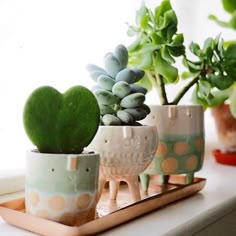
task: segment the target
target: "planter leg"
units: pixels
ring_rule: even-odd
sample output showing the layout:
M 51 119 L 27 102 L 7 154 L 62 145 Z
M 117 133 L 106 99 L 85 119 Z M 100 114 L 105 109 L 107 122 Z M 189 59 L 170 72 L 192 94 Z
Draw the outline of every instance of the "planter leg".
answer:
M 111 180 L 109 182 L 110 195 L 110 199 L 112 200 L 116 200 L 119 188 L 120 182 L 121 181 L 117 181 Z
M 160 179 L 161 183 L 162 184 L 168 184 L 169 182 L 170 175 L 162 175 L 160 176 L 161 180 Z
M 139 176 L 142 188 L 145 192 L 147 192 L 149 184 L 149 180 L 150 178 L 149 174 L 141 173 Z
M 191 184 L 193 182 L 194 178 L 194 173 L 195 172 L 186 174 L 185 180 L 185 184 Z
M 139 184 L 138 176 L 131 176 L 127 177 L 125 181 L 127 182 L 131 196 L 131 197 L 134 203 L 135 202 L 140 201 L 141 199 Z
M 100 198 L 104 188 L 105 184 L 107 181 L 104 179 L 99 179 L 99 184 L 98 189 L 97 200 L 98 202 Z

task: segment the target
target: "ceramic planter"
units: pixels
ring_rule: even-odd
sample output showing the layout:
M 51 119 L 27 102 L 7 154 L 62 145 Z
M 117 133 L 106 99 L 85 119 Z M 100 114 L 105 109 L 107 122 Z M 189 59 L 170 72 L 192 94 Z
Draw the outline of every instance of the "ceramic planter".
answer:
M 98 181 L 99 169 L 99 155 L 97 154 L 46 154 L 35 151 L 31 151 L 27 153 L 26 168 L 26 182 L 25 193 L 26 211 L 31 214 L 68 225 L 78 225 L 94 219 L 97 200 Z
M 195 105 L 185 106 L 180 105 L 176 106 L 172 105 L 165 106 L 158 105 L 154 106 L 150 106 L 151 112 L 142 123 L 149 125 L 156 125 L 159 137 L 159 145 L 154 160 L 144 173 L 140 176 L 142 184 L 145 190 L 147 191 L 149 174 L 161 174 L 161 181 L 163 184 L 168 183 L 169 175 L 178 174 L 186 174 L 186 184 L 191 183 L 193 180 L 195 172 L 201 169 L 204 157 L 204 148 L 205 144 L 204 137 L 204 112 L 202 106 Z
M 137 201 L 141 199 L 140 194 L 138 177 L 147 167 L 153 159 L 157 148 L 158 140 L 158 136 L 156 126 L 100 126 L 98 132 L 88 148 L 95 150 L 100 154 L 100 166 L 99 189 L 99 193 L 100 195 L 106 182 L 110 182 L 110 199 L 116 199 L 120 181 L 125 181 L 128 185 L 132 200 Z
M 221 147 L 221 150 L 225 152 L 236 152 L 236 120 L 232 115 L 228 104 L 223 104 L 223 105 L 216 107 L 212 108 L 211 111 L 212 115 L 214 118 L 216 126 L 216 128 Z
M 224 164 L 232 165 L 236 165 L 236 120 L 232 115 L 228 104 L 223 104 L 223 105 L 216 107 L 212 108 L 211 111 L 215 121 L 216 129 L 218 135 L 219 143 L 220 148 L 217 150 L 213 150 L 213 153 L 217 162 Z

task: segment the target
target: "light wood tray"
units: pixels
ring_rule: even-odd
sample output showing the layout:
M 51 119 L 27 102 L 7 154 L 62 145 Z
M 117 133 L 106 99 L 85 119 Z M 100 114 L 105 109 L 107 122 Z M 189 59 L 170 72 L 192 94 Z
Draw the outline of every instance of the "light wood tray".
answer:
M 170 203 L 183 199 L 196 193 L 204 188 L 207 179 L 199 178 L 194 178 L 194 182 L 188 185 L 184 185 L 184 176 L 172 176 L 170 179 L 170 184 L 162 186 L 158 184 L 157 176 L 151 176 L 151 179 L 148 194 L 142 193 L 142 200 L 131 204 L 128 188 L 126 184 L 121 184 L 117 199 L 116 201 L 113 200 L 109 200 L 109 193 L 107 188 L 105 188 L 97 207 L 97 215 L 96 219 L 77 227 L 72 227 L 33 216 L 29 214 L 25 213 L 25 209 L 24 198 L 22 198 L 3 203 L 0 206 L 0 216 L 7 222 L 21 228 L 41 235 L 50 236 L 57 234 L 57 236 L 70 236 L 89 235 L 98 233 L 116 226 L 130 220 L 164 206 Z

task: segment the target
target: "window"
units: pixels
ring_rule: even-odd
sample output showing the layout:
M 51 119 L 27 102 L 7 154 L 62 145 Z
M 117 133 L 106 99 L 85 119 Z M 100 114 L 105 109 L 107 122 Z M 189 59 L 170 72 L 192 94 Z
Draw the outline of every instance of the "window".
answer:
M 24 132 L 22 125 L 22 111 L 26 99 L 33 89 L 42 85 L 51 85 L 63 92 L 71 86 L 78 84 L 90 87 L 92 83 L 85 69 L 86 63 L 93 63 L 102 65 L 102 57 L 107 51 L 112 50 L 119 43 L 127 44 L 130 40 L 126 34 L 126 22 L 133 23 L 136 10 L 142 1 L 132 0 L 101 0 L 97 1 L 93 0 L 80 1 L 76 0 L 43 0 L 39 1 L 25 0 L 1 0 L 0 5 L 0 107 L 0 145 L 1 149 L 0 164 L 0 171 L 6 169 L 24 168 L 25 164 L 24 159 L 25 151 L 33 147 Z M 186 44 L 193 40 L 201 42 L 208 36 L 218 35 L 222 29 L 206 18 L 211 13 L 216 13 L 225 17 L 220 5 L 220 0 L 209 1 L 201 0 L 173 0 L 172 3 L 180 19 L 179 31 L 186 35 Z M 161 0 L 148 0 L 146 5 L 153 6 L 159 4 Z M 151 92 L 148 99 L 152 104 L 155 97 Z M 223 36 L 230 37 L 228 30 Z
M 112 50 L 117 43 L 126 43 L 126 31 L 127 27 L 125 22 L 133 20 L 135 1 L 111 1 L 107 0 L 97 1 L 87 0 L 82 2 L 77 0 L 63 1 L 49 0 L 36 1 L 24 0 L 20 1 L 14 0 L 0 1 L 0 90 L 1 98 L 0 105 L 1 109 L 0 124 L 0 144 L 2 152 L 0 159 L 0 169 L 24 168 L 25 163 L 24 156 L 26 150 L 33 148 L 24 132 L 22 124 L 22 112 L 25 101 L 29 94 L 37 87 L 43 85 L 49 85 L 53 86 L 59 90 L 64 91 L 71 86 L 79 84 L 86 86 L 90 86 L 92 82 L 85 69 L 86 64 L 91 63 L 101 64 L 101 60 L 105 52 Z

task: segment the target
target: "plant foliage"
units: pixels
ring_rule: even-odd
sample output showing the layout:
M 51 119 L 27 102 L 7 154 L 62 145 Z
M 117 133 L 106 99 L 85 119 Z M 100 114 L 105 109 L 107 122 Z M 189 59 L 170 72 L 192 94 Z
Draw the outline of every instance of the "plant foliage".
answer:
M 223 39 L 219 36 L 214 39 L 210 38 L 206 39 L 202 48 L 196 43 L 192 42 L 189 47 L 190 51 L 196 59 L 194 61 L 187 58 L 185 51 L 184 39 L 184 35 L 178 32 L 178 20 L 175 11 L 173 10 L 169 0 L 163 0 L 160 5 L 156 7 L 153 11 L 142 4 L 140 8 L 136 13 L 136 26 L 128 25 L 128 35 L 135 38 L 129 47 L 129 64 L 145 70 L 146 76 L 140 82 L 147 86 L 149 89 L 153 87 L 157 88 L 161 103 L 162 105 L 174 104 L 178 104 L 184 95 L 194 86 L 193 101 L 206 107 L 218 105 L 228 98 L 229 94 L 229 89 L 236 79 L 235 75 L 236 55 L 236 44 L 225 47 L 223 43 Z M 178 68 L 175 65 L 176 58 L 181 56 L 183 59 L 183 64 L 189 70 L 183 74 L 183 78 L 187 80 L 186 84 L 183 87 L 176 95 L 176 96 L 170 103 L 166 91 L 166 85 L 178 82 L 179 76 Z

